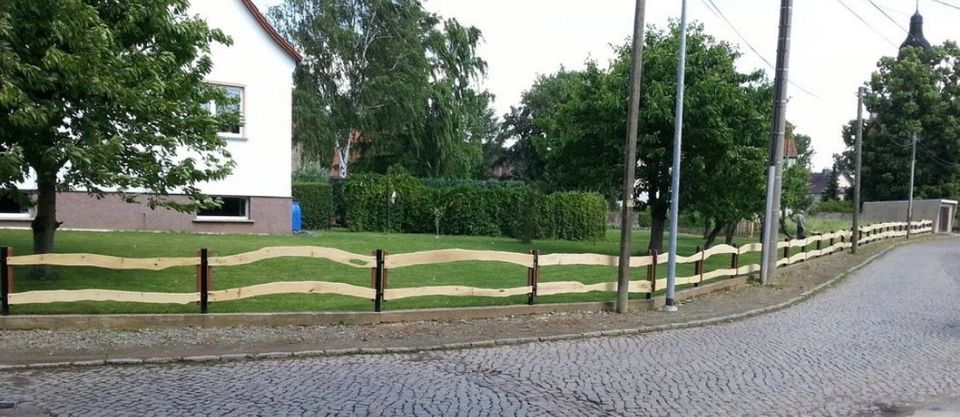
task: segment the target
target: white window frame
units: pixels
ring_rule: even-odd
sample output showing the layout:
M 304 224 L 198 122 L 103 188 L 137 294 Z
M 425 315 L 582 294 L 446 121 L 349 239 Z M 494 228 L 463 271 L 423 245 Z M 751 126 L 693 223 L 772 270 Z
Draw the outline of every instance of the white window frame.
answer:
M 26 210 L 19 213 L 12 213 L 0 212 L 0 220 L 26 221 L 33 220 L 35 216 L 33 207 L 27 207 Z M 20 207 L 23 208 L 23 206 Z
M 199 209 L 194 220 L 198 222 L 250 222 L 251 197 L 247 196 L 216 196 L 217 198 L 224 199 L 230 198 L 235 199 L 242 199 L 244 202 L 244 211 L 245 215 L 241 216 L 209 216 L 199 215 Z
M 246 112 L 245 108 L 246 100 L 245 96 L 246 92 L 246 86 L 241 84 L 213 81 L 205 81 L 210 85 L 223 88 L 235 88 L 240 90 L 238 107 L 239 109 L 241 120 L 239 133 L 227 132 L 218 132 L 218 136 L 224 138 L 242 140 L 246 138 Z M 207 103 L 208 108 L 213 115 L 217 115 L 217 104 L 214 100 Z

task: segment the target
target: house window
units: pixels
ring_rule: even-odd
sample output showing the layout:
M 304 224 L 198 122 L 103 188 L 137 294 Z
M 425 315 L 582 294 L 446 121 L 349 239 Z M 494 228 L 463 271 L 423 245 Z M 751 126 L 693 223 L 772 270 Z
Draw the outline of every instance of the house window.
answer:
M 198 220 L 245 220 L 249 218 L 249 198 L 245 197 L 220 197 L 221 203 L 220 207 L 213 207 L 198 210 L 197 215 Z
M 8 194 L 0 194 L 0 219 L 31 219 L 31 214 L 29 208 L 18 201 Z
M 242 120 L 244 116 L 244 91 L 243 87 L 224 85 L 217 85 L 222 88 L 228 96 L 237 100 L 236 103 L 227 104 L 211 101 L 207 106 L 211 114 L 215 115 L 226 112 L 232 111 L 238 113 Z M 226 127 L 220 134 L 221 136 L 237 138 L 243 137 L 243 124 Z

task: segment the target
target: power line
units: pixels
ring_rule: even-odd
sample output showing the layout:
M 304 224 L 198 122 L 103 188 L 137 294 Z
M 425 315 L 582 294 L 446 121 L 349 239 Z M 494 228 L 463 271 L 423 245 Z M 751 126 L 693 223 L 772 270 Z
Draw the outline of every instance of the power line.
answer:
M 895 25 L 897 26 L 905 32 L 909 31 L 897 21 L 890 16 L 885 10 L 876 4 L 874 0 L 867 0 L 868 2 L 889 20 Z
M 777 68 L 772 63 L 757 50 L 737 28 L 723 13 L 713 0 L 701 0 L 702 3 L 716 16 L 725 22 L 746 45 L 758 57 L 769 67 L 773 69 Z M 788 79 L 789 84 L 810 96 L 817 99 L 824 100 L 824 98 L 808 89 L 800 85 L 792 80 Z
M 960 10 L 960 6 L 955 5 L 950 3 L 948 3 L 942 0 L 930 0 L 932 1 L 939 4 L 958 10 Z
M 852 14 L 865 25 L 873 31 L 887 42 L 893 46 L 898 46 L 898 45 L 885 36 L 883 33 L 871 25 L 863 18 L 845 3 L 841 0 L 837 0 L 840 4 Z

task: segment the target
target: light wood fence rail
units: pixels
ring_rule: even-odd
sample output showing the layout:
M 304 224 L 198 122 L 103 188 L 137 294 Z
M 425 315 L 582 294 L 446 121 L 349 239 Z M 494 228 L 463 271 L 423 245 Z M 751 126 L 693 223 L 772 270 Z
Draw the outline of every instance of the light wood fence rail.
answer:
M 0 247 L 0 281 L 2 288 L 3 315 L 9 314 L 11 305 L 76 302 L 81 301 L 106 301 L 157 304 L 201 304 L 201 312 L 207 312 L 207 303 L 230 301 L 275 294 L 332 294 L 373 300 L 375 312 L 381 310 L 383 301 L 428 296 L 512 297 L 526 295 L 529 303 L 534 303 L 536 296 L 617 291 L 616 281 L 590 284 L 575 281 L 540 282 L 540 269 L 576 265 L 615 267 L 620 263 L 616 256 L 597 254 L 540 254 L 537 250 L 527 254 L 510 252 L 452 249 L 390 255 L 379 249 L 371 255 L 360 255 L 333 248 L 306 246 L 287 247 L 270 247 L 235 255 L 213 256 L 204 248 L 194 257 L 156 258 L 128 258 L 82 253 L 13 256 L 11 247 Z M 78 266 L 120 270 L 146 270 L 159 271 L 176 267 L 196 267 L 198 287 L 197 292 L 181 293 L 143 292 L 96 289 L 27 291 L 18 294 L 13 288 L 13 267 L 30 265 Z M 371 287 L 365 287 L 345 283 L 321 281 L 275 282 L 216 291 L 210 291 L 212 267 L 233 267 L 276 258 L 304 258 L 323 259 L 350 267 L 371 269 Z M 456 285 L 421 287 L 390 288 L 386 276 L 391 269 L 466 261 L 498 262 L 527 267 L 526 285 L 509 288 L 483 288 Z M 694 264 L 694 275 L 676 278 L 677 285 L 699 285 L 712 280 L 758 272 L 762 268 L 758 264 L 740 265 L 742 255 L 763 251 L 763 244 L 752 243 L 740 246 L 718 245 L 687 256 L 677 256 L 677 264 Z M 840 231 L 778 243 L 778 265 L 788 265 L 832 254 L 852 247 L 853 232 Z M 648 255 L 630 257 L 630 268 L 646 267 L 646 279 L 630 281 L 629 291 L 649 296 L 666 286 L 666 278 L 657 278 L 658 266 L 668 262 L 668 255 L 651 251 Z M 906 236 L 908 223 L 880 223 L 859 228 L 859 244 L 863 245 L 880 240 Z M 729 267 L 705 271 L 705 263 L 716 256 L 729 256 Z M 932 221 L 925 220 L 913 223 L 913 234 L 932 233 Z

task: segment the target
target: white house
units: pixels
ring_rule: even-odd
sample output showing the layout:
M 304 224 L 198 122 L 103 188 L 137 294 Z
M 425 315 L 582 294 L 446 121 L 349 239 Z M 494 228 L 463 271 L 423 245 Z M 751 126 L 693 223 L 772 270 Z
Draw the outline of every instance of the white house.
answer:
M 293 70 L 301 57 L 294 47 L 284 40 L 250 0 L 194 0 L 190 12 L 204 18 L 211 27 L 219 28 L 232 37 L 233 44 L 229 46 L 214 44 L 211 51 L 213 67 L 207 78 L 208 83 L 224 86 L 229 93 L 239 96 L 244 125 L 221 134 L 228 141 L 228 149 L 236 163 L 233 173 L 225 180 L 199 185 L 205 194 L 222 198 L 224 203 L 220 209 L 202 211 L 198 213 L 180 213 L 165 209 L 153 210 L 143 204 L 127 204 L 114 195 L 98 200 L 81 191 L 60 193 L 57 204 L 58 216 L 63 228 L 82 229 L 139 230 L 160 230 L 245 233 L 291 233 L 291 158 Z M 9 202 L 0 203 L 0 226 L 28 227 L 33 214 Z M 35 185 L 28 181 L 21 189 L 35 189 Z M 210 103 L 211 110 L 216 111 L 216 104 Z

